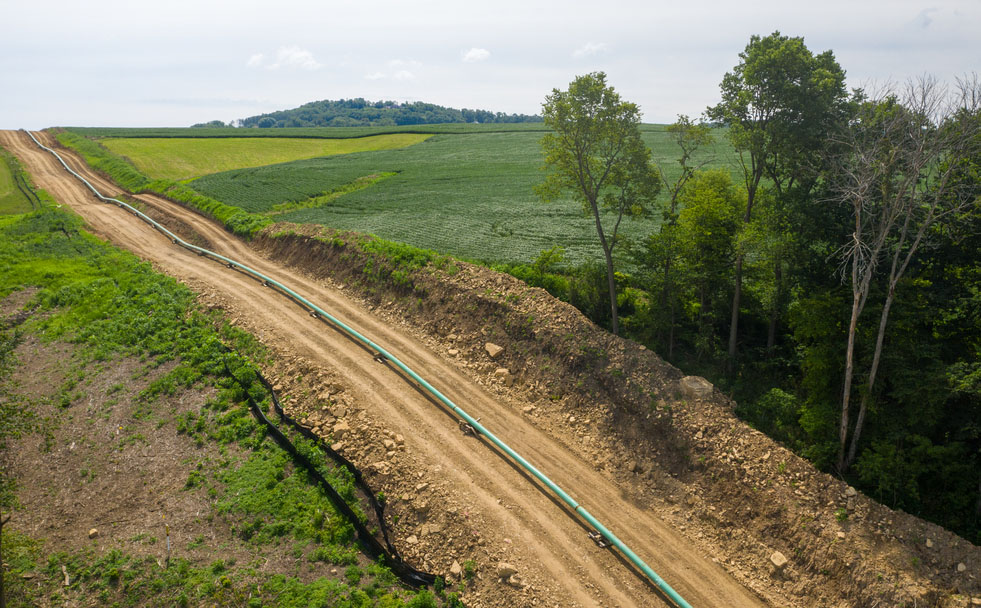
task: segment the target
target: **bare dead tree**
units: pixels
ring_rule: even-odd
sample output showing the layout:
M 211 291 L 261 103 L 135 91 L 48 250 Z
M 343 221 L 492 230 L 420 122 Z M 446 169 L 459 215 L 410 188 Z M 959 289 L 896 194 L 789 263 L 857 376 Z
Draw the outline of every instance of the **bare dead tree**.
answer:
M 864 101 L 856 119 L 843 136 L 833 163 L 833 187 L 839 201 L 850 206 L 855 227 L 849 241 L 840 249 L 842 277 L 852 285 L 852 307 L 848 331 L 839 432 L 838 470 L 844 472 L 854 462 L 868 407 L 874 391 L 889 316 L 898 285 L 918 251 L 939 224 L 964 210 L 972 201 L 969 191 L 956 184 L 957 161 L 977 144 L 981 88 L 976 77 L 960 81 L 953 93 L 929 76 L 908 82 L 899 92 L 889 85 Z M 876 280 L 884 281 L 885 298 L 880 315 L 873 357 L 850 439 L 848 443 L 855 345 L 860 317 Z

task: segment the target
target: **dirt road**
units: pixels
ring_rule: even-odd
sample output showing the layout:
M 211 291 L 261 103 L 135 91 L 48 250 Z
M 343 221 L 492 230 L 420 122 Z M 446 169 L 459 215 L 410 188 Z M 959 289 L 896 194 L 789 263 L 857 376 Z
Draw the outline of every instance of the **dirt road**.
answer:
M 409 385 L 401 375 L 372 359 L 373 355 L 274 291 L 248 277 L 179 247 L 134 216 L 96 198 L 49 154 L 41 150 L 22 132 L 0 131 L 0 143 L 21 160 L 40 186 L 81 215 L 98 235 L 152 263 L 158 270 L 175 277 L 197 290 L 218 293 L 232 314 L 278 352 L 294 352 L 343 376 L 357 403 L 389 429 L 404 436 L 408 451 L 438 477 L 441 487 L 472 504 L 490 544 L 506 546 L 508 558 L 531 584 L 526 601 L 561 606 L 668 606 L 643 578 L 630 569 L 614 554 L 593 544 L 580 524 L 567 511 L 481 441 L 462 435 L 453 419 Z M 565 489 L 617 535 L 695 607 L 748 607 L 766 605 L 654 514 L 623 499 L 621 489 L 520 414 L 520 409 L 505 407 L 451 362 L 405 331 L 382 321 L 344 294 L 291 269 L 268 260 L 210 220 L 157 196 L 139 195 L 141 201 L 196 232 L 212 250 L 239 261 L 287 285 L 380 344 L 420 374 Z M 121 189 L 94 174 L 72 154 L 62 156 L 107 196 L 119 195 Z M 491 597 L 494 587 L 487 587 L 475 604 L 501 605 Z

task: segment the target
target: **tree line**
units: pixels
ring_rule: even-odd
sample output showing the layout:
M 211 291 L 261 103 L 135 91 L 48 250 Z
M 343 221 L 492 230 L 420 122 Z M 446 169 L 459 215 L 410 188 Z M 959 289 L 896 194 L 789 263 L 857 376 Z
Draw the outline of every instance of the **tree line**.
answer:
M 736 398 L 740 417 L 828 471 L 837 473 L 886 504 L 938 522 L 976 543 L 981 541 L 981 84 L 974 75 L 947 86 L 927 76 L 903 84 L 847 90 L 844 72 L 831 51 L 813 54 L 800 38 L 775 34 L 752 37 L 733 70 L 721 78 L 721 102 L 706 109 L 701 121 L 682 116 L 669 129 L 678 147 L 679 177 L 669 182 L 640 139 L 638 106 L 620 98 L 601 71 L 576 78 L 566 90 L 553 90 L 543 105 L 544 122 L 553 130 L 542 139 L 547 179 L 538 190 L 544 200 L 571 194 L 594 220 L 604 259 L 576 270 L 563 295 L 613 332 L 641 341 L 686 371 L 703 374 Z M 708 124 L 721 125 L 739 157 L 739 175 L 692 162 L 714 135 Z M 628 242 L 617 232 L 622 220 L 653 214 L 663 217 L 659 229 L 638 242 Z M 562 252 L 557 247 L 542 253 L 537 275 L 543 282 Z
M 368 101 L 362 98 L 354 99 L 312 101 L 297 108 L 252 116 L 227 124 L 219 120 L 196 124 L 192 127 L 226 127 L 230 126 L 268 128 L 299 127 L 345 127 L 368 126 L 391 126 L 456 123 L 510 123 L 541 122 L 542 118 L 536 115 L 512 114 L 476 109 L 456 109 L 423 102 L 401 103 L 393 101 Z

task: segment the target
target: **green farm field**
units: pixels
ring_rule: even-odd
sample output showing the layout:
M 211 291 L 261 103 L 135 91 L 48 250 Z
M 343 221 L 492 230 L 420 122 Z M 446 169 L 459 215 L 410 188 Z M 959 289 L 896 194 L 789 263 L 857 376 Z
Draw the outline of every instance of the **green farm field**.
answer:
M 356 153 L 225 172 L 199 178 L 189 184 L 198 192 L 249 211 L 263 213 L 285 203 L 297 203 L 341 188 L 362 176 L 395 173 L 369 187 L 345 194 L 324 205 L 280 214 L 277 219 L 302 223 L 318 223 L 340 229 L 361 231 L 465 259 L 487 262 L 523 263 L 534 259 L 540 251 L 559 244 L 566 249 L 566 263 L 572 265 L 596 258 L 600 253 L 592 219 L 583 215 L 581 205 L 569 199 L 542 203 L 532 189 L 542 181 L 541 131 L 437 135 L 420 144 L 401 150 Z M 643 137 L 670 180 L 677 179 L 677 149 L 662 125 L 645 125 Z M 720 130 L 715 143 L 695 161 L 739 170 L 731 149 Z M 660 212 L 647 219 L 622 222 L 621 233 L 630 238 L 641 238 L 659 226 Z
M 317 157 L 366 151 L 390 150 L 410 146 L 425 140 L 432 135 L 411 133 L 393 133 L 356 138 L 336 139 L 292 138 L 134 138 L 111 138 L 103 140 L 102 144 L 115 154 L 129 159 L 136 168 L 149 177 L 157 179 L 182 180 L 227 170 L 259 166 Z
M 446 123 L 442 124 L 386 126 L 258 128 L 236 128 L 232 127 L 210 128 L 166 127 L 61 127 L 66 130 L 88 138 L 190 138 L 206 139 L 219 138 L 300 138 L 335 139 L 356 138 L 394 133 L 461 134 L 511 132 L 543 132 L 547 130 L 543 123 Z
M 533 190 L 543 179 L 540 140 L 546 128 L 540 124 L 500 125 L 413 125 L 411 134 L 398 127 L 270 129 L 73 129 L 69 131 L 97 140 L 117 156 L 126 158 L 150 178 L 189 179 L 188 185 L 201 194 L 253 213 L 276 214 L 276 220 L 322 224 L 339 229 L 359 231 L 465 259 L 489 263 L 527 263 L 541 251 L 559 244 L 566 249 L 565 265 L 573 266 L 600 256 L 594 223 L 571 198 L 543 204 Z M 318 146 L 364 146 L 376 137 L 421 137 L 425 141 L 394 149 L 373 149 L 260 165 L 262 158 L 272 158 L 286 150 L 316 150 Z M 670 182 L 677 178 L 679 151 L 665 125 L 642 124 L 642 136 Z M 693 160 L 708 167 L 727 167 L 737 179 L 740 166 L 723 130 L 715 130 L 715 141 Z M 662 215 L 657 209 L 649 218 L 623 222 L 620 231 L 625 237 L 640 239 L 658 228 Z M 235 167 L 225 171 L 213 172 L 216 167 Z

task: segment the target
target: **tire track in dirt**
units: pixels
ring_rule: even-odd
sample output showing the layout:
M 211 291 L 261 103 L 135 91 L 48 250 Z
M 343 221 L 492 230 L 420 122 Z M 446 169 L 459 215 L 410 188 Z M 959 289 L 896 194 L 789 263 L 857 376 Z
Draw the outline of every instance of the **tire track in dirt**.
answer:
M 579 523 L 524 476 L 478 440 L 461 435 L 453 417 L 442 414 L 433 402 L 409 386 L 397 371 L 374 361 L 371 354 L 279 294 L 239 272 L 175 246 L 170 240 L 124 210 L 100 201 L 22 133 L 1 132 L 0 140 L 27 165 L 39 185 L 84 216 L 97 234 L 155 264 L 157 268 L 192 285 L 219 291 L 234 312 L 255 328 L 265 328 L 265 341 L 283 352 L 294 352 L 336 370 L 349 384 L 358 402 L 388 427 L 404 435 L 411 449 L 435 467 L 440 466 L 449 488 L 475 502 L 489 528 L 487 538 L 509 538 L 515 559 L 529 580 L 553 581 L 548 602 L 566 605 L 666 606 L 645 581 L 629 571 L 617 556 L 593 546 Z M 694 606 L 761 606 L 765 604 L 653 514 L 622 498 L 621 489 L 529 421 L 515 409 L 502 404 L 454 366 L 411 335 L 380 320 L 340 292 L 267 259 L 211 221 L 175 203 L 150 195 L 137 195 L 138 200 L 192 228 L 211 244 L 211 249 L 279 280 L 385 347 L 493 431 L 590 510 Z M 93 173 L 72 154 L 62 154 L 70 165 L 109 197 L 120 194 L 119 188 Z

